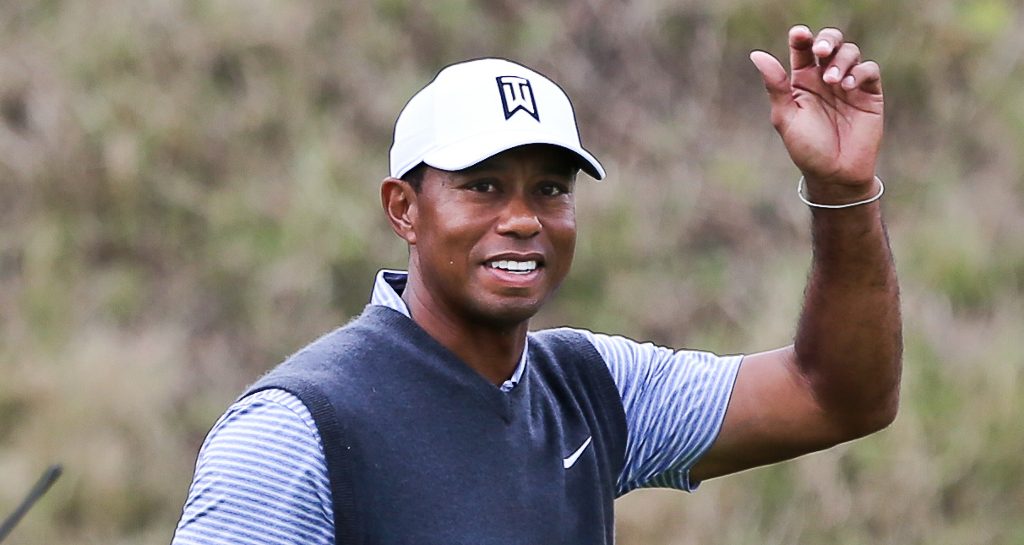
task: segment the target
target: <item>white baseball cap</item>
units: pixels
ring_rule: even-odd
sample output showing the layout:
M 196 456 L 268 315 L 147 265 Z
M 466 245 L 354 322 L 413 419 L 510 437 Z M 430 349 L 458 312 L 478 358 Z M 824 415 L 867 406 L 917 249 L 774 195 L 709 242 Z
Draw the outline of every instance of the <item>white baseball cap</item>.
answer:
M 581 169 L 599 181 L 606 175 L 603 167 L 581 144 L 573 108 L 569 99 L 562 89 L 548 78 L 526 67 L 504 59 L 486 58 L 453 64 L 441 70 L 430 83 L 410 99 L 397 119 L 390 155 L 390 175 L 398 179 L 422 162 L 441 170 L 454 171 L 467 168 L 503 151 L 526 144 L 552 144 L 566 149 L 579 156 Z

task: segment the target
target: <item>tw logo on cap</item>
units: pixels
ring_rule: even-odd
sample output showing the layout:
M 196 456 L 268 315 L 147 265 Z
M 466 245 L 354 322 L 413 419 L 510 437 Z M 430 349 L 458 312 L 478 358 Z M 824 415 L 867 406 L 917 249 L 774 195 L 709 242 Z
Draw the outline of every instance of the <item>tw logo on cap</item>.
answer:
M 505 120 L 510 119 L 517 111 L 524 111 L 539 122 L 539 116 L 531 84 L 528 79 L 516 76 L 500 76 L 496 78 L 504 110 Z

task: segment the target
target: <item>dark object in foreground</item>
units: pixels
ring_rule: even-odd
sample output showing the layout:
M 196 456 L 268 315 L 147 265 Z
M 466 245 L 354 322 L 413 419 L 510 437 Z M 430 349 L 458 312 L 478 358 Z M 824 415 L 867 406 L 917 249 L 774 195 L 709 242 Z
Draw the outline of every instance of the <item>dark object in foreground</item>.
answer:
M 0 525 L 0 542 L 2 542 L 30 508 L 45 494 L 62 473 L 62 466 L 58 464 L 54 464 L 49 467 L 38 480 L 25 498 L 17 508 Z

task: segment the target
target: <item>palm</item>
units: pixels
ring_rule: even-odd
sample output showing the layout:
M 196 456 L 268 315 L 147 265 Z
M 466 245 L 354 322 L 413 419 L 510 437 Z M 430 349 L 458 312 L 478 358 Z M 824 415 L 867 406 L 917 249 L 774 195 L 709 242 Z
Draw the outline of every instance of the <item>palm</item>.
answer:
M 813 37 L 805 27 L 796 27 L 790 32 L 791 74 L 787 74 L 779 61 L 767 53 L 756 51 L 750 57 L 762 74 L 772 104 L 772 121 L 779 133 L 794 163 L 808 178 L 845 184 L 863 183 L 872 180 L 883 129 L 883 99 L 878 68 L 874 62 L 860 63 L 859 52 L 854 44 L 842 44 L 842 36 L 836 30 L 836 47 L 817 57 L 811 48 Z M 836 65 L 838 76 L 827 83 L 823 78 L 826 68 Z M 849 75 L 856 83 L 848 88 L 838 82 Z
M 813 66 L 793 72 L 791 81 L 793 107 L 786 109 L 778 129 L 794 163 L 805 174 L 826 179 L 846 179 L 859 180 L 870 179 L 874 174 L 874 159 L 877 154 L 883 128 L 883 103 L 881 94 L 870 94 L 858 89 L 847 91 L 838 86 L 826 85 L 821 78 L 821 68 Z

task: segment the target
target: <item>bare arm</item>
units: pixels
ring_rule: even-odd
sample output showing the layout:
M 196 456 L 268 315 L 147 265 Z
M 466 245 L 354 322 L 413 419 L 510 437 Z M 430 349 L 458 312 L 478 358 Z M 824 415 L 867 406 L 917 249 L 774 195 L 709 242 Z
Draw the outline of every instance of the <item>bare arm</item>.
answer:
M 878 201 L 845 209 L 812 209 L 813 258 L 802 313 L 793 345 L 749 356 L 743 362 L 719 438 L 691 472 L 691 479 L 701 480 L 797 456 L 877 431 L 892 422 L 897 410 L 902 347 L 898 286 Z M 858 47 L 845 41 L 837 29 L 825 29 L 815 36 L 804 26 L 790 30 L 791 75 L 769 54 L 755 51 L 750 57 L 762 74 L 772 105 L 772 120 L 794 162 L 806 177 L 808 199 L 828 205 L 856 202 L 876 193 L 875 165 L 882 132 L 882 94 L 879 68 L 874 62 L 861 62 Z

